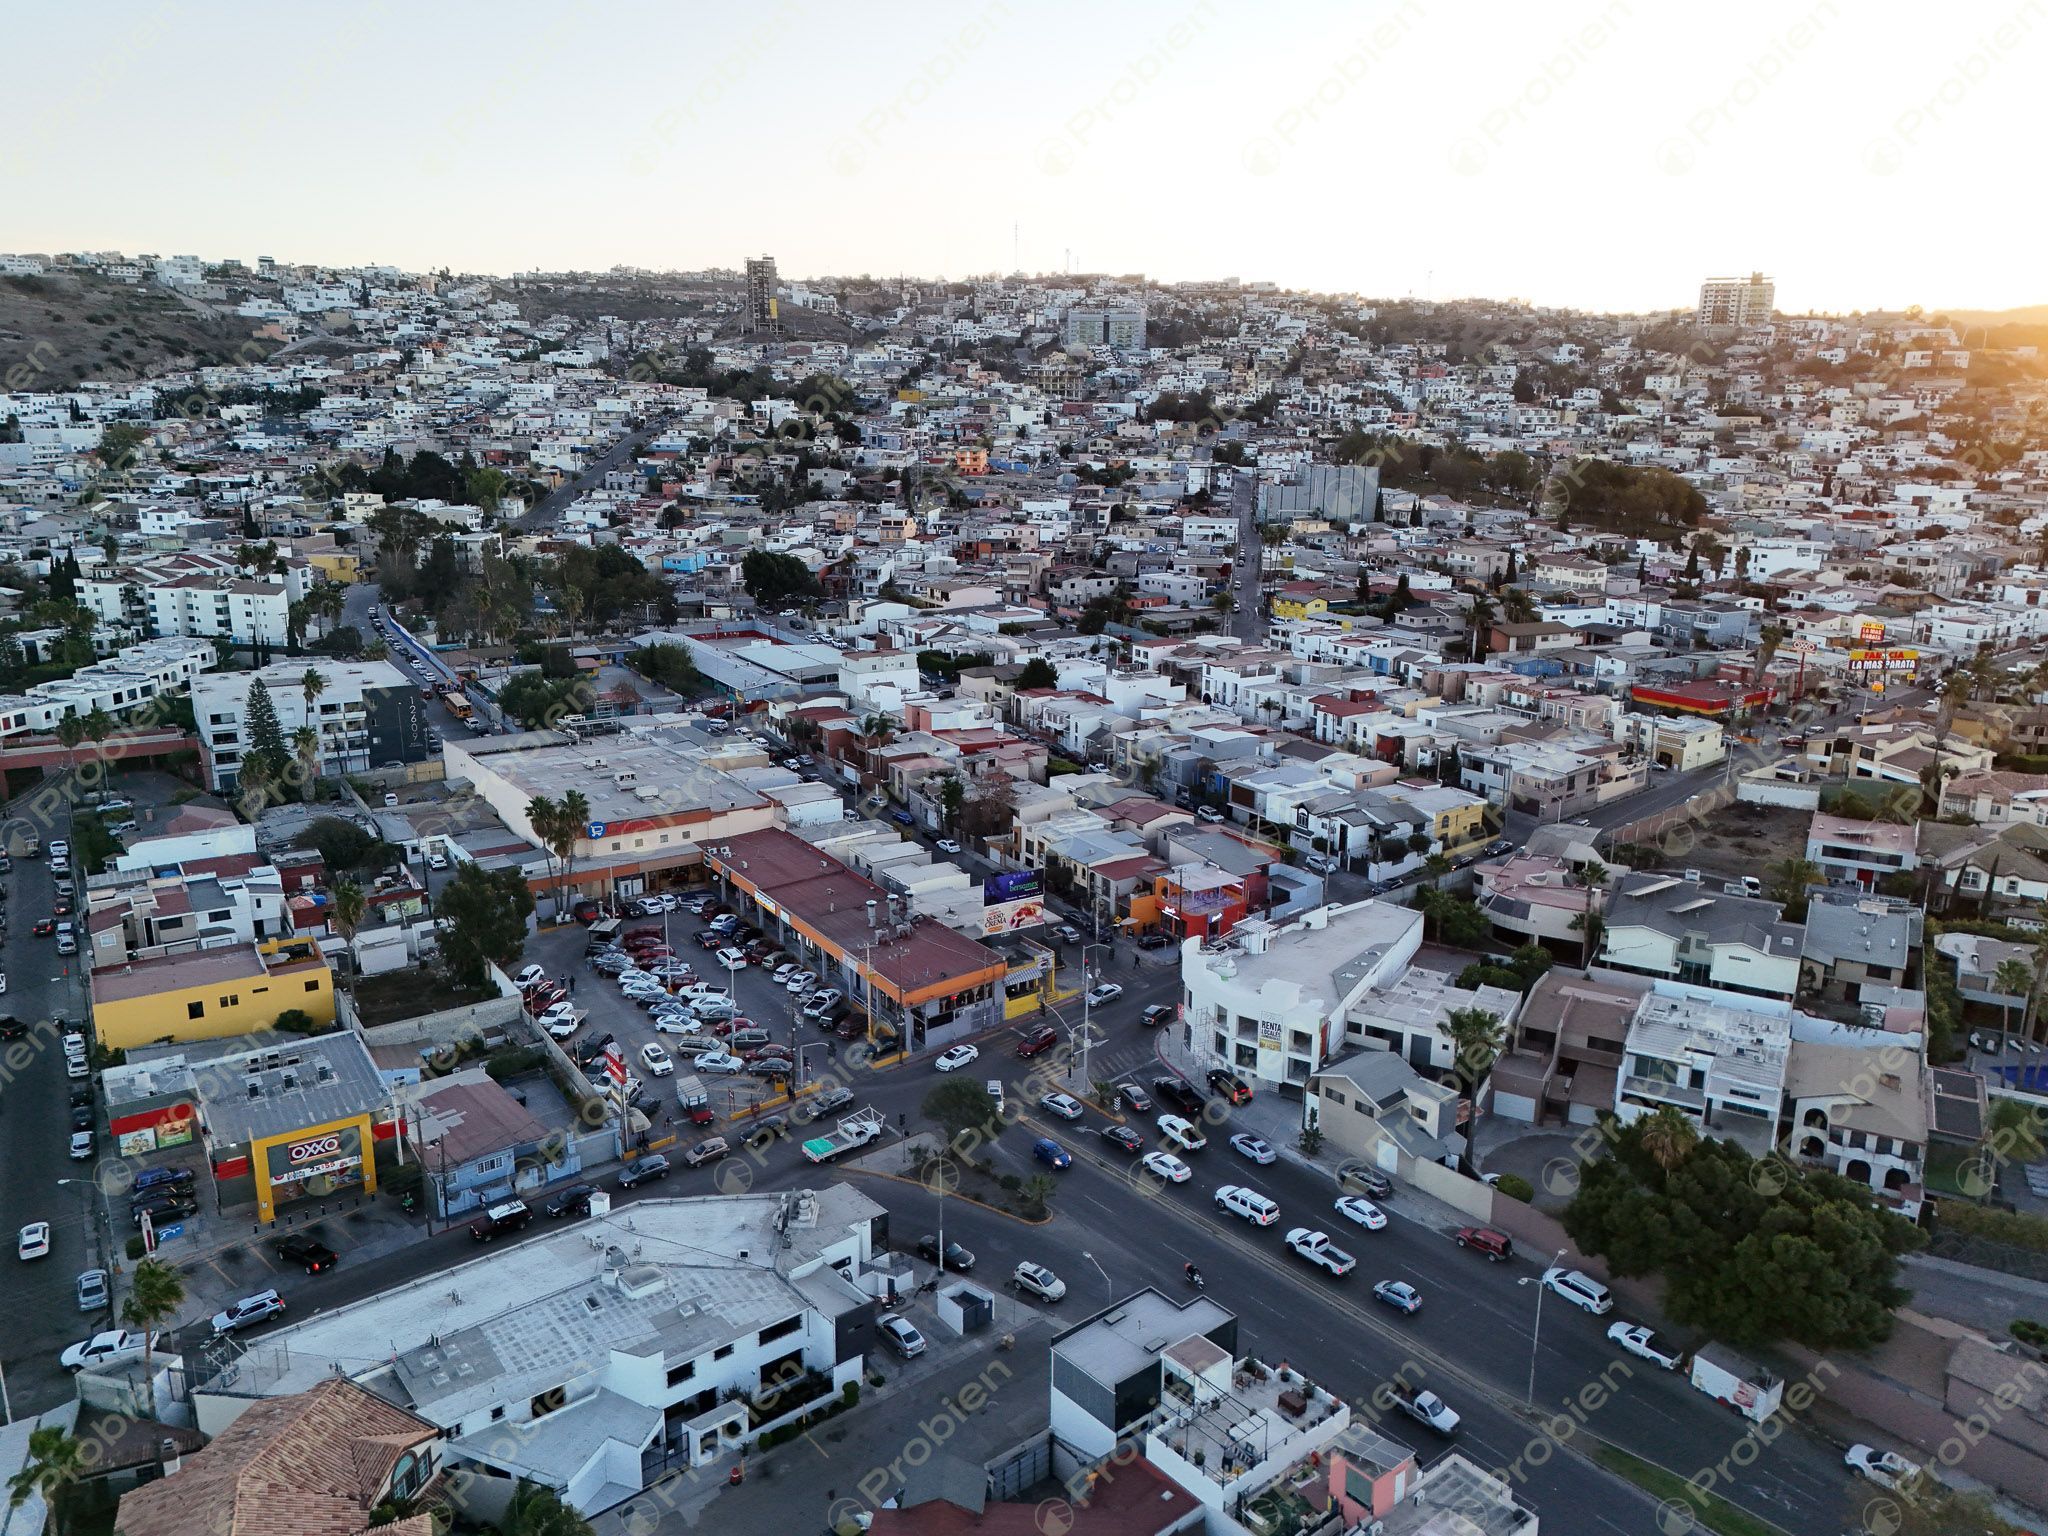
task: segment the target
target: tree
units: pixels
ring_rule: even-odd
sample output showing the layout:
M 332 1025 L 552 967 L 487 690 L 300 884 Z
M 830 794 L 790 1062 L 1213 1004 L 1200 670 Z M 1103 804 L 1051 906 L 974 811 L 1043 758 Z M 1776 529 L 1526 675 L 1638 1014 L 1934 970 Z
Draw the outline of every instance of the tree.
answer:
M 327 678 L 316 668 L 309 667 L 303 674 L 300 680 L 306 718 L 310 724 L 315 717 L 315 706 L 318 699 L 327 689 Z
M 821 587 L 807 566 L 797 556 L 784 552 L 757 549 L 748 552 L 742 562 L 742 584 L 758 606 L 770 609 L 782 608 L 792 603 L 812 600 L 823 594 Z
M 572 789 L 563 794 L 560 804 L 562 842 L 556 845 L 556 851 L 564 862 L 564 883 L 574 890 L 574 854 L 576 842 L 582 837 L 591 814 L 589 802 L 581 791 Z
M 1051 661 L 1043 657 L 1034 657 L 1025 663 L 1017 678 L 1014 686 L 1017 691 L 1036 689 L 1057 689 L 1059 685 L 1057 670 Z
M 330 874 L 359 869 L 390 861 L 392 847 L 351 821 L 340 817 L 323 816 L 314 820 L 309 827 L 293 841 L 296 849 L 318 851 Z
M 1441 851 L 1429 853 L 1425 860 L 1424 869 L 1433 887 L 1441 888 L 1441 882 L 1455 867 L 1453 861 Z
M 81 723 L 84 736 L 96 744 L 104 743 L 115 731 L 115 720 L 102 708 L 96 704 Z
M 1449 1011 L 1443 1029 L 1453 1047 L 1454 1058 L 1452 1073 L 1464 1086 L 1476 1109 L 1480 1088 L 1496 1062 L 1505 1042 L 1505 1032 L 1497 1015 L 1483 1008 L 1471 1007 Z
M 59 720 L 56 730 L 58 741 L 68 750 L 70 766 L 76 767 L 76 749 L 85 739 L 85 728 L 83 719 L 75 715 L 68 715 Z
M 68 1529 L 68 1512 L 72 1492 L 88 1469 L 79 1442 L 61 1428 L 51 1426 L 32 1429 L 27 1444 L 27 1458 L 21 1469 L 9 1477 L 10 1508 L 18 1508 L 34 1495 L 41 1498 L 49 1511 L 53 1531 L 60 1536 Z
M 360 884 L 350 878 L 335 879 L 331 888 L 331 919 L 338 933 L 351 944 L 366 914 L 366 896 Z
M 627 658 L 628 664 L 642 676 L 686 698 L 695 698 L 703 694 L 709 686 L 694 664 L 689 651 L 683 646 L 664 642 L 641 648 L 630 653 Z
M 267 685 L 259 678 L 252 679 L 247 696 L 246 722 L 248 747 L 244 758 L 260 753 L 281 765 L 288 755 L 281 723 Z
M 985 1134 L 1000 1124 L 999 1113 L 993 1099 L 982 1084 L 969 1078 L 954 1076 L 929 1091 L 921 1105 L 921 1114 L 944 1130 L 949 1143 L 957 1142 L 969 1131 Z
M 2014 998 L 2021 1000 L 2023 1008 L 2032 995 L 2034 986 L 2034 969 L 2017 957 L 2004 959 L 1996 967 L 1992 981 L 1992 990 L 2002 996 L 2001 1049 L 2005 1047 L 2011 1034 L 2011 1011 Z
M 1698 1133 L 1692 1122 L 1672 1107 L 1666 1106 L 1643 1118 L 1640 1141 L 1643 1151 L 1659 1168 L 1667 1173 L 1684 1161 L 1698 1140 Z
M 145 1379 L 149 1374 L 153 1335 L 161 1324 L 175 1314 L 186 1298 L 183 1280 L 174 1268 L 154 1258 L 145 1258 L 137 1263 L 131 1275 L 131 1290 L 122 1307 L 122 1322 L 145 1335 L 144 1363 Z
M 526 807 L 526 814 L 535 836 L 549 855 L 551 875 L 560 876 L 563 853 L 563 823 L 559 804 L 547 796 L 533 796 Z M 563 883 L 553 879 L 554 900 L 558 911 L 566 900 Z
M 1895 1282 L 1898 1256 L 1919 1246 L 1924 1238 L 1913 1225 L 1873 1204 L 1866 1186 L 1774 1157 L 1763 1167 L 1736 1143 L 1696 1136 L 1690 1144 L 1651 1114 L 1626 1127 L 1603 1120 L 1605 1156 L 1581 1167 L 1579 1188 L 1562 1221 L 1580 1251 L 1602 1256 L 1616 1275 L 1663 1274 L 1666 1310 L 1673 1322 L 1742 1348 L 1789 1338 L 1814 1349 L 1864 1349 L 1889 1337 L 1895 1310 L 1909 1297 Z
M 958 775 L 948 775 L 940 785 L 939 794 L 945 826 L 949 832 L 957 829 L 962 805 L 965 799 L 965 787 Z
M 320 774 L 320 737 L 316 729 L 309 724 L 295 728 L 292 740 L 294 753 L 303 776 L 301 791 L 302 799 L 309 803 L 316 797 L 316 787 Z
M 1606 866 L 1594 859 L 1588 859 L 1572 870 L 1568 878 L 1570 884 L 1580 886 L 1585 892 L 1581 914 L 1572 926 L 1582 931 L 1581 969 L 1588 967 L 1597 939 L 1595 909 L 1598 903 L 1598 894 L 1608 884 L 1609 874 Z
M 1806 908 L 1808 887 L 1822 880 L 1822 872 L 1816 864 L 1802 857 L 1793 856 L 1773 863 L 1766 868 L 1766 888 L 1774 899 L 1783 904 L 1785 920 L 1802 921 Z
M 1473 662 L 1483 660 L 1487 651 L 1488 632 L 1494 620 L 1496 611 L 1493 600 L 1483 592 L 1474 596 L 1468 616 L 1468 652 Z
M 503 1536 L 592 1536 L 593 1528 L 576 1510 L 565 1504 L 555 1489 L 521 1478 L 518 1483 L 499 1528 Z
M 527 939 L 527 920 L 533 909 L 532 895 L 523 875 L 514 867 L 488 871 L 475 864 L 465 863 L 442 889 L 438 903 L 447 925 L 441 939 L 442 956 L 452 976 L 464 986 L 481 986 L 489 964 L 507 965 L 519 956 Z

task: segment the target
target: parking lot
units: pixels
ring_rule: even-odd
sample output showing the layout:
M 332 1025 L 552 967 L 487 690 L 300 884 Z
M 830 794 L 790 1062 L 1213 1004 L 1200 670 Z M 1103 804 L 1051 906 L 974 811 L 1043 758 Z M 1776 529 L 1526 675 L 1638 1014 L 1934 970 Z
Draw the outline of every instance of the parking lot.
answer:
M 626 921 L 626 931 L 663 932 L 677 959 L 693 968 L 697 979 L 727 990 L 738 1012 L 732 1020 L 705 1020 L 692 1035 L 658 1030 L 649 1009 L 625 996 L 617 983 L 586 960 L 587 930 L 583 925 L 567 925 L 537 934 L 527 947 L 528 959 L 571 990 L 567 1002 L 585 1018 L 563 1045 L 573 1056 L 608 1034 L 620 1044 L 629 1070 L 645 1084 L 647 1111 L 657 1127 L 674 1124 L 677 1104 L 671 1085 L 681 1076 L 696 1075 L 708 1090 L 714 1115 L 721 1121 L 745 1120 L 762 1104 L 780 1105 L 787 1098 L 781 1081 L 748 1073 L 694 1072 L 695 1053 L 681 1041 L 723 1039 L 744 1028 L 764 1031 L 767 1045 L 787 1052 L 793 1072 L 800 1054 L 805 1078 L 815 1077 L 835 1061 L 843 1043 L 800 1014 L 803 999 L 773 982 L 765 969 L 750 963 L 730 969 L 694 940 L 705 924 L 685 912 Z M 657 1080 L 644 1054 L 650 1045 L 659 1045 L 674 1063 L 674 1072 Z

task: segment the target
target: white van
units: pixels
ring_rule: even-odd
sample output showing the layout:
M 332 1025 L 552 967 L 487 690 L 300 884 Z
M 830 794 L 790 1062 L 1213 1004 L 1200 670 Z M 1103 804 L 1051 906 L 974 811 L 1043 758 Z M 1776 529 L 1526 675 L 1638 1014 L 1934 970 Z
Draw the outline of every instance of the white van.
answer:
M 1596 1280 L 1580 1271 L 1551 1268 L 1545 1271 L 1542 1278 L 1543 1284 L 1564 1299 L 1594 1315 L 1602 1315 L 1612 1310 L 1613 1302 L 1610 1291 Z
M 1280 1212 L 1277 1203 L 1246 1186 L 1226 1185 L 1215 1191 L 1214 1202 L 1219 1210 L 1238 1215 L 1258 1226 L 1271 1226 L 1278 1220 Z
M 984 1084 L 985 1090 L 993 1104 L 995 1113 L 999 1119 L 1003 1116 L 1006 1105 L 1003 1083 L 1000 1079 L 987 1079 Z

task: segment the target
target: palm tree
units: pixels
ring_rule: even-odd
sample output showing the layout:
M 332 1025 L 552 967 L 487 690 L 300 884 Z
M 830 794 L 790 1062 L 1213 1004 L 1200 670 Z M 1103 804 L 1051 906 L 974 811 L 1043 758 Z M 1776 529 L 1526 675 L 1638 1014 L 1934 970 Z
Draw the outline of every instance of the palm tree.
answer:
M 352 879 L 343 878 L 336 881 L 331 892 L 331 914 L 334 925 L 343 938 L 351 944 L 366 912 L 366 896 L 360 885 Z
M 27 1462 L 9 1479 L 10 1508 L 19 1508 L 31 1495 L 41 1496 L 48 1509 L 53 1530 L 61 1534 L 67 1524 L 65 1517 L 71 1491 L 87 1470 L 79 1442 L 59 1427 L 41 1427 L 30 1431 Z
M 320 775 L 320 734 L 310 725 L 302 725 L 293 732 L 293 749 L 304 774 L 303 798 L 309 803 L 314 797 L 315 786 Z
M 1474 595 L 1468 615 L 1468 654 L 1474 662 L 1483 660 L 1486 654 L 1487 637 L 1497 611 L 1493 599 L 1483 591 Z
M 573 891 L 574 849 L 590 817 L 590 804 L 580 791 L 572 789 L 563 794 L 560 804 L 561 826 L 557 829 L 560 840 L 555 846 L 558 854 L 564 861 L 565 880 Z
M 1942 686 L 1940 694 L 1940 708 L 1937 718 L 1937 740 L 1935 744 L 1936 798 L 1936 813 L 1938 814 L 1940 783 L 1939 775 L 1943 764 L 1942 754 L 1952 730 L 1957 711 L 1971 696 L 1971 678 L 1967 672 L 1957 669 L 1949 674 Z
M 316 701 L 327 689 L 327 680 L 317 668 L 309 667 L 302 676 L 300 682 L 308 723 L 312 720 Z
M 85 716 L 81 724 L 84 736 L 96 744 L 104 743 L 115 731 L 115 723 L 112 717 L 102 708 L 97 705 Z
M 84 721 L 76 715 L 67 715 L 57 723 L 56 734 L 59 741 L 67 750 L 70 768 L 76 770 L 76 750 L 86 737 Z
M 1644 1153 L 1665 1173 L 1669 1173 L 1684 1161 L 1698 1141 L 1698 1132 L 1692 1121 L 1667 1104 L 1640 1121 L 1642 1129 L 1639 1143 Z
M 1474 1007 L 1453 1010 L 1445 1017 L 1444 1032 L 1453 1046 L 1453 1074 L 1464 1082 L 1476 1113 L 1480 1088 L 1496 1061 L 1505 1042 L 1505 1032 L 1497 1015 L 1486 1009 Z
M 1609 882 L 1609 873 L 1605 865 L 1592 858 L 1578 865 L 1567 877 L 1570 884 L 1581 887 L 1585 892 L 1582 913 L 1571 925 L 1582 931 L 1582 971 L 1590 966 L 1590 958 L 1597 941 L 1595 910 L 1598 894 Z
M 2001 961 L 1996 968 L 1992 980 L 1992 989 L 2006 1000 L 2002 1003 L 2001 1048 L 2005 1046 L 2011 1035 L 2011 1005 L 2014 998 L 2022 999 L 2023 1006 L 2023 1031 L 2025 1027 L 2024 1010 L 2030 1006 L 2035 983 L 2033 968 L 2014 956 Z
M 1764 625 L 1760 632 L 1755 671 L 1752 681 L 1754 685 L 1763 681 L 1785 637 L 1786 632 L 1783 626 L 1773 623 Z
M 144 1367 L 145 1380 L 149 1375 L 153 1331 L 163 1322 L 174 1315 L 185 1299 L 185 1286 L 176 1270 L 156 1259 L 144 1258 L 137 1263 L 131 1277 L 131 1293 L 122 1306 L 123 1323 L 145 1335 Z
M 1452 860 L 1441 851 L 1428 854 L 1424 867 L 1433 888 L 1441 889 L 1441 883 L 1444 876 L 1451 872 L 1454 867 Z
M 1789 857 L 1771 864 L 1767 869 L 1767 887 L 1773 898 L 1789 909 L 1796 906 L 1803 909 L 1808 887 L 1822 878 L 1822 872 L 1816 864 L 1802 857 Z
M 1535 607 L 1530 595 L 1519 587 L 1510 586 L 1503 589 L 1500 595 L 1502 608 L 1509 622 L 1524 623 L 1534 621 Z

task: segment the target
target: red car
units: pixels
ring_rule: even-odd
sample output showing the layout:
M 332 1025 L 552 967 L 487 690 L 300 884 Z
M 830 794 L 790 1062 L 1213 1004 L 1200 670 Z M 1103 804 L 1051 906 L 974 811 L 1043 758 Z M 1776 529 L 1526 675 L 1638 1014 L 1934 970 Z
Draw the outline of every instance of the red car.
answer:
M 1016 1054 L 1019 1058 L 1028 1059 L 1041 1053 L 1057 1044 L 1059 1036 L 1057 1030 L 1051 1026 L 1041 1026 L 1023 1039 L 1017 1049 Z
M 773 1043 L 744 1050 L 740 1053 L 743 1060 L 752 1061 L 763 1059 L 776 1059 L 788 1061 L 794 1057 L 790 1047 Z
M 36 922 L 32 931 L 34 936 L 45 937 L 53 935 L 55 930 L 55 919 L 46 918 Z

